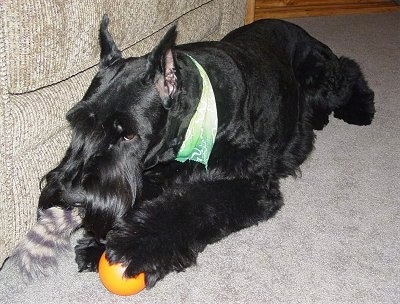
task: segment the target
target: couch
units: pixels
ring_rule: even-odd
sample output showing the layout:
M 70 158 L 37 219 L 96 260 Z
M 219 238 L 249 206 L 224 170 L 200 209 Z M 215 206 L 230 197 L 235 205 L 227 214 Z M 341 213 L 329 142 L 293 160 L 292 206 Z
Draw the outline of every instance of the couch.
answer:
M 58 163 L 69 143 L 70 133 L 64 116 L 67 110 L 82 97 L 96 71 L 99 57 L 98 38 L 98 26 L 103 14 L 108 13 L 110 20 L 110 31 L 125 56 L 141 55 L 149 51 L 173 22 L 178 22 L 178 43 L 200 40 L 220 39 L 227 32 L 243 24 L 245 13 L 246 0 L 69 0 L 1 0 L 0 5 L 0 92 L 1 96 L 0 115 L 0 265 L 11 253 L 16 244 L 26 233 L 36 220 L 36 206 L 40 192 L 39 183 L 44 174 Z

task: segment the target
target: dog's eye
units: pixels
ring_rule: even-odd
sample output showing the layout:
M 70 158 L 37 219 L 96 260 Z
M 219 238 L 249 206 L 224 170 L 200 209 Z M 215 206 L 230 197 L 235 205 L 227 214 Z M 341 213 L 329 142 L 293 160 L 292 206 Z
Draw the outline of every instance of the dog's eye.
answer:
M 129 141 L 135 138 L 136 135 L 134 134 L 125 134 L 127 135 L 123 136 L 123 140 L 128 141 Z

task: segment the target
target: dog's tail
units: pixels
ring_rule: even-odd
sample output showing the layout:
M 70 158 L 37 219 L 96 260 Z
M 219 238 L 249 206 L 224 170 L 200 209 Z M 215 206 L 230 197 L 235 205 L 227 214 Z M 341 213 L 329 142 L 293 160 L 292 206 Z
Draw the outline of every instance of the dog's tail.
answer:
M 329 122 L 329 115 L 333 112 L 335 117 L 343 120 L 348 123 L 358 125 L 369 125 L 372 121 L 375 113 L 374 100 L 374 93 L 368 86 L 360 67 L 355 61 L 345 57 L 337 58 L 328 47 L 322 44 L 312 47 L 304 47 L 297 50 L 293 64 L 297 80 L 300 84 L 310 113 L 310 118 L 314 129 L 321 129 Z
M 25 238 L 19 243 L 12 254 L 11 259 L 18 267 L 24 277 L 30 280 L 47 275 L 49 271 L 56 268 L 58 264 L 57 259 L 60 254 L 71 249 L 70 239 L 71 233 L 81 225 L 82 219 L 77 209 L 67 210 L 57 207 L 52 207 L 40 212 L 39 220 L 27 234 Z

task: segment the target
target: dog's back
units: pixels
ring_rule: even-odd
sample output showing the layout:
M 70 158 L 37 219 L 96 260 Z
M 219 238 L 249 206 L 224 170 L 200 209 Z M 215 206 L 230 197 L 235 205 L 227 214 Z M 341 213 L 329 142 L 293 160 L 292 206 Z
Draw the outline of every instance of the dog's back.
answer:
M 308 105 L 313 109 L 312 122 L 314 129 L 322 129 L 328 122 L 328 117 L 333 110 L 335 116 L 349 123 L 359 125 L 367 125 L 371 123 L 375 112 L 373 100 L 374 94 L 367 84 L 359 66 L 356 62 L 346 57 L 338 57 L 324 44 L 314 38 L 301 28 L 291 23 L 280 20 L 270 19 L 265 19 L 240 28 L 228 34 L 222 41 L 235 45 L 250 52 L 266 50 L 264 56 L 275 57 L 281 60 L 287 60 L 291 65 L 297 81 L 300 85 Z M 259 53 L 258 56 L 262 57 L 264 55 Z

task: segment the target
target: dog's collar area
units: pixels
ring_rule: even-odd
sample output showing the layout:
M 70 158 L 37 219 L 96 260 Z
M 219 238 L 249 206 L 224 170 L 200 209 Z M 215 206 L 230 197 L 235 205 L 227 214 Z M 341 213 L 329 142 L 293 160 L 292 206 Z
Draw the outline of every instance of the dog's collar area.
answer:
M 218 120 L 216 102 L 211 82 L 205 70 L 195 59 L 188 55 L 189 57 L 197 68 L 202 79 L 202 93 L 195 113 L 192 117 L 185 135 L 184 140 L 176 157 L 176 161 L 184 162 L 188 160 L 195 161 L 204 164 L 206 168 L 215 141 L 218 125 Z

